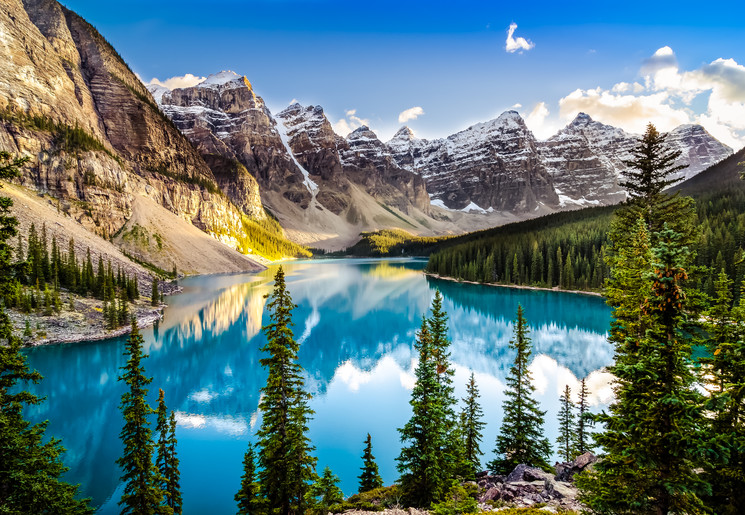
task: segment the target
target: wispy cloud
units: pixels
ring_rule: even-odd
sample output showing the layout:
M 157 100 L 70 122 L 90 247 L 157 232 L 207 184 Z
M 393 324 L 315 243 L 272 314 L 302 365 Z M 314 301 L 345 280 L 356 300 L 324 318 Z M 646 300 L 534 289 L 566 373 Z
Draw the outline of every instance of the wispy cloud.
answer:
M 364 125 L 369 127 L 369 119 L 358 117 L 356 109 L 350 109 L 345 112 L 345 117 L 332 124 L 334 131 L 345 138 L 349 133 Z
M 152 78 L 149 83 L 159 85 L 167 88 L 171 90 L 181 88 L 193 87 L 205 80 L 207 77 L 201 77 L 188 73 L 182 76 L 177 76 L 171 77 L 162 81 L 156 78 Z
M 505 44 L 505 50 L 509 53 L 513 53 L 517 51 L 527 51 L 535 47 L 534 43 L 522 37 L 513 38 L 513 35 L 518 26 L 515 22 L 510 24 L 507 32 L 507 36 Z
M 398 117 L 398 123 L 406 123 L 407 121 L 416 119 L 420 116 L 426 114 L 421 106 L 417 106 L 405 110 L 400 113 Z

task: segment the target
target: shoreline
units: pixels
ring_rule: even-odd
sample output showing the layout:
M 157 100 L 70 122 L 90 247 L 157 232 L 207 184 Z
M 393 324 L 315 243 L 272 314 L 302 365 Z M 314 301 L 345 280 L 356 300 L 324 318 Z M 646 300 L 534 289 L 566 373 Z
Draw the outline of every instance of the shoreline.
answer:
M 431 278 L 459 283 L 478 285 L 493 287 L 542 291 L 548 291 L 562 293 L 567 293 L 592 296 L 603 298 L 603 295 L 599 292 L 576 290 L 568 290 L 560 289 L 557 287 L 551 288 L 523 285 L 511 285 L 460 280 L 447 276 L 440 276 L 440 275 L 423 271 L 424 275 Z

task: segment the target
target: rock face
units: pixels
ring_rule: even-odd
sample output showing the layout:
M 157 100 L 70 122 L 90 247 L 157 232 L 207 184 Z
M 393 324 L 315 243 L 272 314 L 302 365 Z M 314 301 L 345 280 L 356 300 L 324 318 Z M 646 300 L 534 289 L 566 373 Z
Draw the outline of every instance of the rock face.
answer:
M 624 200 L 626 196 L 625 191 L 618 185 L 626 168 L 624 161 L 632 158 L 631 149 L 637 144 L 639 136 L 593 120 L 586 114 L 580 113 L 571 123 L 547 140 L 538 144 L 541 157 L 552 177 L 563 206 L 611 204 Z M 666 139 L 672 149 L 682 151 L 677 163 L 689 166 L 678 173 L 673 177 L 688 179 L 731 154 L 732 150 L 714 138 L 698 125 L 683 125 L 670 132 Z
M 257 181 L 262 190 L 282 191 L 287 198 L 306 207 L 310 200 L 310 192 L 303 185 L 303 176 L 287 153 L 281 135 L 262 98 L 256 95 L 249 81 L 231 71 L 224 71 L 210 76 L 203 82 L 194 87 L 176 89 L 164 92 L 157 88 L 151 88 L 158 96 L 161 109 L 203 155 L 217 155 L 230 160 L 237 160 Z
M 0 107 L 4 113 L 0 118 L 0 149 L 33 157 L 21 180 L 21 184 L 58 198 L 60 209 L 69 213 L 90 230 L 107 237 L 117 232 L 131 215 L 134 196 L 147 197 L 201 229 L 227 243 L 233 243 L 242 230 L 241 219 L 243 213 L 250 213 L 257 198 L 246 193 L 242 210 L 224 196 L 217 187 L 217 178 L 200 154 L 158 108 L 150 94 L 117 53 L 92 26 L 76 14 L 52 0 L 7 0 L 0 12 L 0 32 L 3 36 L 0 64 Z M 61 126 L 80 129 L 72 143 L 60 138 Z
M 558 207 L 559 201 L 552 179 L 541 160 L 536 145 L 536 140 L 516 111 L 507 111 L 495 120 L 478 124 L 444 139 L 429 141 L 416 139 L 408 128 L 401 129 L 388 144 L 394 160 L 402 167 L 419 174 L 425 179 L 434 204 L 440 204 L 452 209 L 489 211 L 532 212 L 541 205 L 551 208 Z

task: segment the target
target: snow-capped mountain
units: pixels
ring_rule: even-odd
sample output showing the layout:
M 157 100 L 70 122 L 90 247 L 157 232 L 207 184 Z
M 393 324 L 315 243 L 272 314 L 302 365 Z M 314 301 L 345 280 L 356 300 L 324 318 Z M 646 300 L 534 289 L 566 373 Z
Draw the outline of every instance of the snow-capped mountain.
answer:
M 613 204 L 626 199 L 626 192 L 618 185 L 626 168 L 624 161 L 632 158 L 631 149 L 637 144 L 639 136 L 593 120 L 582 112 L 570 123 L 546 141 L 537 141 L 516 111 L 507 111 L 494 120 L 476 125 L 446 138 L 430 141 L 418 139 L 408 127 L 401 128 L 386 145 L 399 165 L 424 177 L 433 203 L 451 209 L 483 211 L 498 210 L 529 212 L 541 207 L 556 208 Z M 682 151 L 677 163 L 689 166 L 676 174 L 683 179 L 689 178 L 731 154 L 732 150 L 714 138 L 699 125 L 684 125 L 670 132 L 667 140 L 672 149 Z
M 497 118 L 488 122 L 477 124 L 446 138 L 429 141 L 416 139 L 408 128 L 401 129 L 389 143 L 388 147 L 395 161 L 401 166 L 422 176 L 425 180 L 433 203 L 443 205 L 451 209 L 466 209 L 490 211 L 532 212 L 543 206 L 547 208 L 558 207 L 559 201 L 550 176 L 541 161 L 536 146 L 536 140 L 517 112 L 507 111 Z

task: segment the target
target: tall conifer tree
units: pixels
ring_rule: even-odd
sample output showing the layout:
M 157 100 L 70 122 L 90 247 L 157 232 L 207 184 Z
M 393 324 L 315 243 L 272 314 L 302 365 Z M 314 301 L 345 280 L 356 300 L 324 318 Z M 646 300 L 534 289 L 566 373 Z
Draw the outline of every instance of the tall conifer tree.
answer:
M 571 400 L 571 390 L 569 385 L 565 385 L 565 389 L 559 400 L 560 402 L 560 409 L 558 417 L 559 427 L 559 436 L 557 440 L 559 455 L 565 462 L 569 462 L 573 460 L 576 454 L 574 431 L 574 406 Z
M 0 305 L 0 513 L 19 514 L 40 513 L 88 514 L 94 512 L 88 505 L 88 499 L 80 500 L 75 498 L 79 488 L 61 481 L 61 476 L 67 469 L 59 458 L 64 451 L 60 441 L 54 438 L 48 439 L 45 433 L 47 422 L 31 425 L 23 416 L 24 407 L 37 405 L 43 401 L 22 387 L 29 383 L 38 383 L 43 378 L 38 372 L 30 370 L 21 349 L 20 339 L 15 335 L 11 321 L 4 309 Z M 17 219 L 10 214 L 12 199 L 0 195 L 0 295 L 5 296 L 12 286 L 15 268 L 12 262 L 12 250 L 7 241 L 16 234 Z M 8 180 L 18 175 L 20 167 L 26 162 L 26 158 L 12 159 L 9 153 L 0 150 L 0 178 Z
M 591 414 L 588 409 L 587 401 L 589 393 L 586 384 L 586 378 L 583 378 L 580 383 L 579 401 L 577 407 L 578 411 L 577 415 L 576 434 L 576 453 L 580 455 L 592 450 L 591 437 L 588 431 L 588 427 L 592 422 Z
M 522 306 L 518 305 L 517 316 L 514 326 L 514 339 L 510 341 L 510 346 L 518 352 L 507 378 L 506 399 L 503 404 L 503 419 L 494 452 L 497 456 L 489 465 L 489 469 L 498 474 L 508 474 L 519 464 L 525 464 L 536 467 L 547 469 L 551 451 L 549 442 L 543 435 L 543 428 L 545 412 L 540 410 L 538 403 L 533 396 L 535 389 L 531 382 L 531 375 L 528 368 L 532 345 Z
M 307 435 L 309 421 L 313 413 L 308 406 L 309 395 L 305 390 L 302 368 L 297 362 L 299 345 L 294 339 L 292 329 L 291 311 L 296 307 L 286 287 L 284 271 L 280 265 L 275 277 L 275 285 L 268 304 L 270 323 L 263 328 L 268 343 L 261 350 L 268 356 L 261 359 L 261 364 L 268 369 L 267 385 L 262 389 L 262 395 L 259 407 L 262 413 L 262 423 L 258 433 L 259 462 L 260 468 L 258 475 L 262 494 L 268 505 L 282 514 L 302 514 L 306 507 L 306 495 L 311 483 L 315 478 L 315 458 L 310 454 L 314 450 Z
M 447 444 L 447 429 L 442 423 L 444 412 L 438 386 L 437 362 L 433 355 L 433 346 L 427 320 L 423 319 L 414 348 L 419 352 L 419 362 L 415 371 L 416 383 L 412 391 L 410 403 L 413 415 L 400 431 L 403 446 L 397 459 L 400 476 L 400 483 L 406 503 L 411 506 L 428 507 L 443 497 L 450 485 L 449 471 L 441 466 L 441 451 Z
M 264 512 L 265 508 L 260 495 L 260 487 L 257 481 L 256 467 L 254 445 L 250 443 L 244 456 L 243 465 L 243 474 L 241 478 L 241 485 L 240 489 L 234 498 L 238 505 L 238 515 L 256 515 Z
M 481 459 L 482 453 L 480 446 L 483 437 L 482 432 L 486 424 L 483 421 L 483 412 L 479 402 L 480 394 L 476 383 L 473 371 L 466 386 L 466 396 L 463 400 L 464 404 L 461 414 L 461 432 L 463 440 L 464 458 L 470 469 L 468 472 L 468 479 L 473 478 L 477 472 L 481 470 Z
M 689 513 L 703 511 L 703 505 L 699 496 L 708 489 L 697 472 L 702 419 L 700 395 L 693 389 L 694 377 L 691 371 L 691 339 L 698 316 L 686 288 L 691 260 L 689 246 L 694 239 L 692 201 L 661 191 L 673 182 L 670 175 L 681 168 L 674 164 L 678 154 L 667 149 L 663 138 L 651 124 L 634 151 L 625 185 L 631 194 L 631 201 L 615 215 L 611 233 L 611 251 L 608 258 L 612 273 L 606 291 L 608 302 L 614 309 L 610 340 L 615 344 L 615 363 L 608 369 L 615 377 L 615 399 L 607 412 L 593 417 L 604 425 L 604 430 L 595 435 L 595 440 L 602 448 L 603 454 L 593 471 L 578 476 L 577 483 L 582 490 L 581 499 L 591 510 L 601 513 Z
M 365 446 L 362 457 L 363 462 L 362 473 L 358 476 L 359 482 L 359 487 L 358 492 L 361 493 L 369 491 L 383 486 L 383 482 L 380 476 L 378 466 L 372 453 L 371 435 L 368 432 L 365 442 Z
M 120 434 L 124 446 L 123 455 L 116 461 L 122 470 L 121 478 L 124 483 L 124 491 L 119 502 L 123 514 L 147 515 L 152 514 L 171 513 L 171 510 L 162 506 L 163 493 L 159 484 L 159 471 L 152 461 L 154 444 L 148 418 L 154 411 L 147 403 L 147 386 L 153 379 L 146 376 L 142 361 L 147 355 L 142 353 L 143 339 L 137 326 L 136 320 L 132 318 L 132 329 L 125 347 L 127 362 L 122 368 L 122 374 L 118 379 L 125 382 L 129 388 L 122 396 L 120 408 L 124 417 L 124 425 Z
M 160 388 L 158 401 L 156 431 L 158 438 L 156 464 L 159 474 L 159 486 L 164 496 L 164 504 L 168 507 L 177 515 L 182 512 L 178 465 L 179 461 L 176 455 L 175 422 L 174 412 L 170 411 L 170 418 L 164 399 L 164 391 Z

